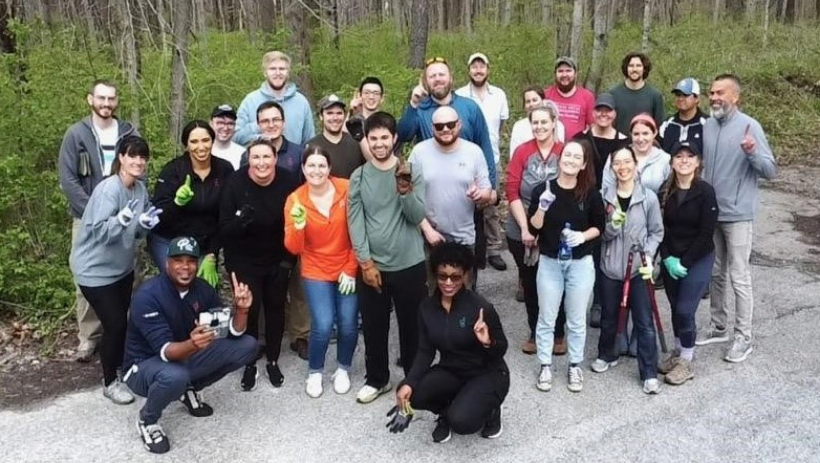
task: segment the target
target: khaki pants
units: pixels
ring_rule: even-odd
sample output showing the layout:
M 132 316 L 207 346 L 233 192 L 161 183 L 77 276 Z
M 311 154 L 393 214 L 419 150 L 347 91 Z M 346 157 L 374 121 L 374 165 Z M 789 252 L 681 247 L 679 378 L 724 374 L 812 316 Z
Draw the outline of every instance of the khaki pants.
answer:
M 753 236 L 753 221 L 741 221 L 739 222 L 718 222 L 713 237 L 715 248 L 715 257 L 712 274 L 711 293 L 711 325 L 724 328 L 728 327 L 729 306 L 734 298 L 735 323 L 734 327 L 735 333 L 739 333 L 748 338 L 752 336 L 753 300 L 752 281 L 750 259 Z
M 78 325 L 78 338 L 81 348 L 87 347 L 89 343 L 97 344 L 100 342 L 102 331 L 102 325 L 91 306 L 85 298 L 77 285 L 75 283 L 75 302 L 74 306 Z M 81 219 L 72 218 L 72 236 L 71 247 L 74 248 L 82 222 Z M 71 253 L 68 260 L 71 266 Z
M 310 314 L 307 305 L 303 287 L 302 278 L 300 274 L 301 268 L 300 262 L 298 261 L 291 274 L 288 290 L 289 294 L 288 302 L 285 307 L 286 329 L 292 341 L 299 339 L 307 340 L 309 336 L 311 324 Z
M 499 212 L 496 205 L 491 205 L 482 209 L 484 220 L 484 231 L 486 239 L 486 252 L 487 256 L 498 256 L 501 254 L 502 246 L 502 236 Z

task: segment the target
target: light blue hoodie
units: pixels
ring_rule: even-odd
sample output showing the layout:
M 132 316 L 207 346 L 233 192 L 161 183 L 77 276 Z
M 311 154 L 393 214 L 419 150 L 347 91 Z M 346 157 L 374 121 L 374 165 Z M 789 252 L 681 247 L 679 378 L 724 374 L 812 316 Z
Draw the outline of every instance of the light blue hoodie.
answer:
M 650 190 L 657 195 L 671 172 L 670 155 L 658 147 L 653 147 L 648 156 L 643 163 L 638 165 L 637 174 L 637 178 L 642 185 Z M 611 156 L 608 156 L 603 172 L 602 191 L 608 188 L 614 188 L 616 184 L 616 179 L 610 164 Z
M 237 113 L 236 131 L 232 140 L 241 145 L 245 146 L 259 136 L 261 132 L 256 122 L 256 115 L 258 107 L 266 101 L 274 101 L 281 105 L 285 112 L 284 116 L 285 120 L 283 134 L 289 141 L 299 146 L 304 146 L 306 142 L 315 136 L 314 119 L 310 104 L 305 96 L 297 91 L 296 85 L 291 82 L 286 84 L 283 96 L 279 97 L 275 96 L 271 88 L 267 82 L 263 82 L 259 89 L 248 94 L 241 103 Z

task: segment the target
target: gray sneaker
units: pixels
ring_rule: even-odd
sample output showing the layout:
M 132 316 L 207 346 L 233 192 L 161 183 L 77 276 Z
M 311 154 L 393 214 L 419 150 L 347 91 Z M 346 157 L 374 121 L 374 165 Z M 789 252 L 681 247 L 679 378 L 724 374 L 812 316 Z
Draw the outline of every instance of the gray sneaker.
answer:
M 544 392 L 550 391 L 552 386 L 552 382 L 551 365 L 542 364 L 541 367 L 540 373 L 538 378 L 536 384 L 537 389 Z
M 570 366 L 568 369 L 568 381 L 567 388 L 572 392 L 581 392 L 583 385 L 583 375 L 582 370 L 580 366 Z
M 754 347 L 751 342 L 751 338 L 748 338 L 739 333 L 735 335 L 734 340 L 732 345 L 724 358 L 725 361 L 736 363 L 743 362 L 754 349 Z
M 707 331 L 703 333 L 698 335 L 695 343 L 697 346 L 701 346 L 715 343 L 719 343 L 728 342 L 730 338 L 729 335 L 728 330 L 724 328 L 725 329 L 720 330 L 713 326 L 711 326 Z
M 116 404 L 124 405 L 132 403 L 135 399 L 134 397 L 125 384 L 121 382 L 119 377 L 107 386 L 103 385 L 103 395 Z

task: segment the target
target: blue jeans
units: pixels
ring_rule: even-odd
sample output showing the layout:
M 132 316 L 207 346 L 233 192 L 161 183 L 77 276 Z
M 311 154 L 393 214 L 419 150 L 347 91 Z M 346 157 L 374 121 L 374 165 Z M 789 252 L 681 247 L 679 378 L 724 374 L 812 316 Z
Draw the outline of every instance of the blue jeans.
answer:
M 556 317 L 564 294 L 564 307 L 566 314 L 568 352 L 570 364 L 583 362 L 586 331 L 586 311 L 595 283 L 595 270 L 592 256 L 588 255 L 581 258 L 563 261 L 543 255 L 540 255 L 536 279 L 539 313 L 535 336 L 538 359 L 542 365 L 551 365 Z
M 637 337 L 637 354 L 638 364 L 641 380 L 656 378 L 657 372 L 658 352 L 656 342 L 656 335 L 646 283 L 639 274 L 631 278 L 628 304 Z M 614 361 L 618 358 L 615 343 L 623 281 L 609 278 L 604 274 L 601 280 L 602 312 L 600 338 L 598 344 L 598 358 L 610 362 Z
M 695 346 L 696 334 L 696 323 L 695 316 L 701 297 L 709 286 L 711 278 L 711 274 L 715 258 L 714 251 L 690 266 L 686 277 L 677 280 L 672 278 L 667 271 L 665 265 L 661 266 L 664 283 L 664 288 L 671 307 L 672 321 L 674 336 L 680 340 L 682 348 L 691 348 Z
M 147 238 L 148 250 L 152 260 L 161 274 L 166 272 L 166 265 L 168 248 L 170 244 L 170 240 L 164 238 L 152 232 Z
M 339 367 L 346 370 L 350 368 L 358 339 L 358 307 L 356 294 L 344 295 L 339 293 L 337 283 L 302 278 L 306 297 L 311 316 L 311 326 L 308 347 L 309 373 L 322 372 L 324 364 L 332 329 L 335 321 L 338 329 L 337 354 L 337 362 Z

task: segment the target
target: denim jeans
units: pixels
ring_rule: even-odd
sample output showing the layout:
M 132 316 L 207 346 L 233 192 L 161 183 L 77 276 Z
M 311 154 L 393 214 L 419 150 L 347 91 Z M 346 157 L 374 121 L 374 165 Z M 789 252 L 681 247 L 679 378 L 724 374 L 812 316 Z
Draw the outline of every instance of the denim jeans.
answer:
M 674 336 L 680 340 L 682 348 L 691 348 L 695 346 L 696 334 L 696 313 L 701 297 L 709 286 L 715 253 L 711 252 L 697 261 L 689 267 L 687 276 L 681 279 L 673 279 L 662 264 L 661 269 L 664 281 L 664 288 L 670 304 Z
M 595 272 L 592 256 L 588 255 L 581 258 L 564 261 L 542 255 L 540 256 L 536 280 L 537 284 L 539 315 L 536 330 L 537 357 L 542 365 L 551 365 L 554 337 L 555 324 L 562 297 L 564 294 L 564 307 L 566 312 L 568 353 L 570 363 L 579 363 L 583 362 L 586 331 L 586 318 L 587 306 L 591 296 L 595 282 Z
M 327 351 L 332 329 L 335 321 L 338 329 L 337 355 L 337 362 L 339 367 L 346 370 L 350 368 L 358 339 L 358 313 L 357 294 L 341 295 L 338 290 L 338 283 L 314 280 L 303 278 L 304 289 L 311 317 L 311 326 L 308 347 L 309 373 L 320 372 L 324 369 L 325 357 Z
M 170 240 L 164 238 L 152 232 L 147 238 L 148 250 L 153 262 L 157 267 L 160 273 L 165 273 L 166 269 L 166 265 L 168 248 L 170 244 Z

